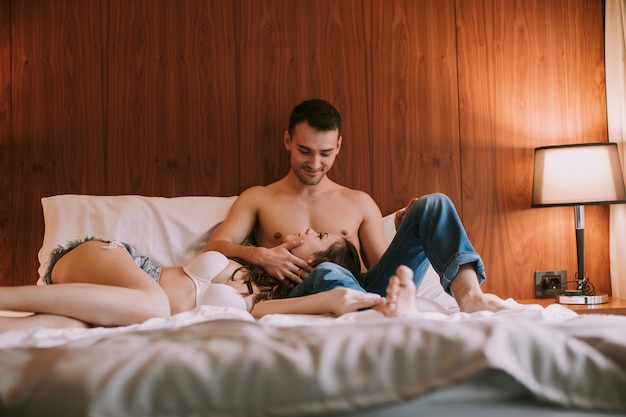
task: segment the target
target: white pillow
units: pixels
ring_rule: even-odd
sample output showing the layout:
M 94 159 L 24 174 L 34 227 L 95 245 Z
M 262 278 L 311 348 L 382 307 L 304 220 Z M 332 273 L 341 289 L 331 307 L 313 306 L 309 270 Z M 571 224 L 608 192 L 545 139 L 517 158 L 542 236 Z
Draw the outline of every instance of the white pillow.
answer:
M 94 236 L 109 240 L 117 239 L 135 246 L 141 254 L 148 255 L 157 266 L 180 266 L 188 264 L 193 258 L 202 252 L 210 234 L 219 223 L 224 220 L 236 197 L 149 197 L 134 195 L 111 196 L 71 195 L 58 195 L 41 199 L 43 209 L 45 228 L 43 244 L 38 255 L 40 266 L 38 272 L 41 280 L 47 269 L 50 253 L 57 245 L 64 245 L 69 241 Z
M 106 196 L 78 195 L 68 194 L 41 198 L 45 227 L 43 244 L 39 252 L 38 257 L 40 263 L 38 284 L 42 284 L 42 278 L 47 269 L 50 252 L 59 245 L 64 246 L 67 242 L 92 236 L 110 240 L 118 240 L 135 246 L 141 254 L 149 256 L 156 266 L 181 266 L 189 264 L 191 260 L 201 253 L 211 233 L 218 224 L 224 220 L 231 206 L 237 197 L 215 197 L 205 196 L 183 197 L 149 197 L 136 195 Z M 417 292 L 418 297 L 431 299 L 449 309 L 458 309 L 455 299 L 442 290 L 438 276 L 430 266 Z M 385 236 L 389 242 L 395 234 L 394 213 L 383 217 Z

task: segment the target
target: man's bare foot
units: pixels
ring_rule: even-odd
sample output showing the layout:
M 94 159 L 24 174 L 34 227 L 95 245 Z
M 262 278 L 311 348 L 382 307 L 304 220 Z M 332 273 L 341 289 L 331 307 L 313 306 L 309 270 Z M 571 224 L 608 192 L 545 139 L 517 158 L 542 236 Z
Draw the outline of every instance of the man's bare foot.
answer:
M 458 273 L 450 285 L 450 289 L 459 306 L 461 312 L 470 313 L 481 311 L 486 311 L 495 312 L 507 309 L 502 299 L 494 294 L 487 293 L 483 293 L 480 288 L 477 275 L 472 265 L 468 264 L 461 266 Z
M 397 317 L 412 313 L 417 312 L 415 304 L 416 291 L 416 287 L 413 281 L 413 270 L 401 264 L 396 270 L 396 274 L 391 277 L 387 286 L 386 303 L 374 308 L 386 316 L 391 317 Z
M 461 312 L 471 313 L 479 311 L 486 311 L 495 312 L 507 309 L 502 299 L 493 293 L 482 293 L 475 294 L 457 299 L 459 306 Z

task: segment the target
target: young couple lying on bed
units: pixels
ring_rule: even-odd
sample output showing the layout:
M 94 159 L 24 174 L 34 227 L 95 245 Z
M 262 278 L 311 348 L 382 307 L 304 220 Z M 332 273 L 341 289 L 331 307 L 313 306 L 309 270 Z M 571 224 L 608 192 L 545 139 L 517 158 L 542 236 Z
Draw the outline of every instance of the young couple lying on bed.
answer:
M 337 315 L 372 307 L 390 317 L 413 311 L 415 293 L 430 263 L 439 275 L 443 288 L 454 296 L 462 311 L 497 310 L 504 308 L 499 298 L 482 292 L 479 285 L 485 279 L 484 264 L 473 248 L 451 201 L 444 194 L 432 194 L 414 200 L 396 214 L 396 234 L 390 245 L 385 240 L 381 213 L 370 195 L 338 185 L 326 176 L 341 148 L 341 116 L 331 104 L 322 100 L 308 100 L 294 107 L 283 139 L 285 148 L 290 154 L 290 171 L 282 179 L 267 186 L 253 187 L 243 192 L 233 205 L 226 220 L 213 233 L 203 254 L 186 267 L 161 268 L 150 264 L 149 260 L 124 242 L 93 240 L 75 242 L 54 252 L 45 279 L 51 285 L 4 288 L 0 290 L 0 309 L 36 312 L 75 319 L 91 325 L 116 326 L 137 323 L 152 317 L 165 317 L 194 308 L 199 304 L 228 305 L 244 308 L 257 318 L 270 313 L 313 314 L 331 313 Z M 250 235 L 256 245 L 241 245 Z M 29 317 L 44 322 L 47 316 Z

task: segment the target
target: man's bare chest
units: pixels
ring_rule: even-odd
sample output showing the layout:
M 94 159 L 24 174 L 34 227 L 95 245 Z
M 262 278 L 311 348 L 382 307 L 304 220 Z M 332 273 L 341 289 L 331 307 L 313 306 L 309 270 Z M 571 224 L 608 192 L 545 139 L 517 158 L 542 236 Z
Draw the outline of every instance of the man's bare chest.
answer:
M 305 231 L 310 228 L 317 232 L 331 233 L 358 242 L 358 232 L 361 222 L 360 214 L 347 204 L 280 204 L 266 207 L 259 211 L 257 226 L 255 230 L 255 236 L 259 245 L 266 246 L 274 246 L 281 243 L 284 236 Z

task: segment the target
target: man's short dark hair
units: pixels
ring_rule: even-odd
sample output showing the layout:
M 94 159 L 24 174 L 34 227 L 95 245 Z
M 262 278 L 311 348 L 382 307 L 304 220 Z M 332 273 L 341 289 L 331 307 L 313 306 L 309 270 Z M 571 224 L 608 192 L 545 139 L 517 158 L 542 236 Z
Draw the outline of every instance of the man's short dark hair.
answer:
M 309 126 L 319 131 L 325 132 L 337 129 L 340 137 L 342 133 L 342 122 L 340 114 L 333 105 L 326 101 L 321 99 L 310 99 L 300 103 L 292 110 L 289 122 L 288 131 L 290 135 L 294 135 L 296 125 L 306 121 Z

